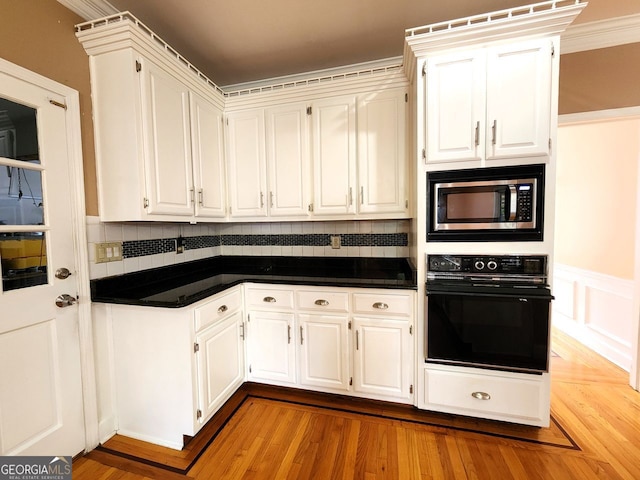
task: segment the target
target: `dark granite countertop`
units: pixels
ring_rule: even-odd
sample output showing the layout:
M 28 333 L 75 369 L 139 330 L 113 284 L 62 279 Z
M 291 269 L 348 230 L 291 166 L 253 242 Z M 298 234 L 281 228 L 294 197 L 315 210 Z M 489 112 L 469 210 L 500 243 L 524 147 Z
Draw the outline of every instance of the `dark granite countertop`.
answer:
M 363 288 L 417 289 L 416 270 L 411 261 L 405 258 L 297 257 L 221 256 L 98 279 L 91 281 L 91 297 L 93 302 L 163 307 L 184 307 L 234 286 L 245 282 Z

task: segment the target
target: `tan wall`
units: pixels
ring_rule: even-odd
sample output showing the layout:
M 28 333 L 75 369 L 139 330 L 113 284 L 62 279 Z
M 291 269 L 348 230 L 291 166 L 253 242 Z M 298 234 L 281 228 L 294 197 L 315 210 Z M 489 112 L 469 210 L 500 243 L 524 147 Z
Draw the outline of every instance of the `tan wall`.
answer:
M 556 262 L 625 279 L 634 279 L 635 240 L 638 170 L 640 159 L 640 119 L 627 119 L 559 127 L 558 146 L 555 255 Z
M 97 201 L 94 146 L 88 57 L 75 36 L 74 25 L 84 20 L 55 0 L 0 0 L 0 21 L 2 25 L 0 29 L 0 57 L 8 61 L 35 72 L 79 91 L 84 166 L 86 209 L 88 215 L 98 215 Z
M 619 46 L 562 55 L 560 60 L 559 113 L 564 114 L 620 108 L 640 105 L 640 43 Z

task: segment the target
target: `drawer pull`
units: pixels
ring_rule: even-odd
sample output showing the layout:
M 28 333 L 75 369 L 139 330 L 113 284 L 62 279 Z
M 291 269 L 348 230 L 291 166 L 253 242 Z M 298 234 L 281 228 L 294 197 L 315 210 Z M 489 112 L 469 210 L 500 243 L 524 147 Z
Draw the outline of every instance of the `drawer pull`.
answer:
M 388 309 L 388 304 L 381 302 L 377 302 L 372 305 L 373 308 L 378 309 L 384 310 Z
M 330 302 L 324 299 L 319 299 L 314 302 L 314 304 L 320 306 L 328 306 Z
M 276 299 L 274 297 L 268 296 L 263 298 L 263 301 L 267 303 L 276 303 Z
M 228 309 L 229 308 L 225 305 L 221 305 L 218 309 L 218 313 L 221 314 L 227 311 Z
M 481 400 L 490 400 L 491 398 L 490 394 L 483 392 L 477 391 L 479 392 L 473 392 L 471 395 L 473 398 Z

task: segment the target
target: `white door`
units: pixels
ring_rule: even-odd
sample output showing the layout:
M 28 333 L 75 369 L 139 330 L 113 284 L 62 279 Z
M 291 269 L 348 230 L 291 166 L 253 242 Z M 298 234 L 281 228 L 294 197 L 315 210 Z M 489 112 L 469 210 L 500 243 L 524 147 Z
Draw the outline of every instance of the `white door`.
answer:
M 70 304 L 78 293 L 72 199 L 73 193 L 70 178 L 68 140 L 65 109 L 50 102 L 63 103 L 65 98 L 1 71 L 0 76 L 0 112 L 4 129 L 9 123 L 15 127 L 16 147 L 12 158 L 0 157 L 0 248 L 2 279 L 0 294 L 0 455 L 74 455 L 84 450 L 85 442 L 79 339 L 78 303 Z M 56 307 L 56 298 L 65 294 L 70 296 L 69 307 Z M 66 268 L 72 274 L 63 280 L 64 274 L 56 275 L 56 270 Z
M 263 109 L 252 110 L 230 113 L 227 117 L 227 164 L 229 175 L 229 189 L 231 209 L 230 216 L 234 217 L 267 216 L 265 197 L 267 184 L 266 175 L 264 118 Z
M 357 114 L 358 122 L 358 162 L 359 190 L 358 213 L 405 213 L 408 208 L 408 199 L 406 191 L 406 156 L 405 152 L 406 138 L 406 90 L 402 88 L 370 93 L 359 97 Z
M 490 48 L 487 54 L 487 129 L 486 133 L 487 159 L 523 156 L 541 156 L 549 154 L 551 103 L 552 43 L 550 39 L 544 39 Z
M 345 96 L 320 100 L 313 103 L 312 108 L 313 152 L 314 178 L 314 201 L 313 210 L 316 215 L 350 214 L 355 213 L 356 187 L 356 100 L 354 96 Z
M 309 149 L 309 125 L 306 104 L 293 104 L 266 109 L 266 142 L 269 188 L 269 216 L 308 216 L 310 199 L 308 195 L 310 154 Z
M 146 160 L 149 203 L 148 214 L 158 214 L 193 215 L 193 206 L 195 195 L 193 184 L 189 106 L 189 90 L 185 85 L 159 67 L 150 62 L 145 62 L 142 68 L 143 96 L 143 120 L 146 126 L 146 145 L 148 150 Z
M 248 325 L 249 379 L 259 381 L 265 380 L 288 383 L 295 383 L 296 379 L 295 370 L 295 360 L 294 315 L 290 313 L 268 312 L 255 311 L 250 313 Z
M 427 93 L 426 97 L 427 158 L 427 163 L 478 160 L 484 157 L 485 104 L 486 78 L 486 59 L 484 50 L 473 50 L 464 52 L 433 57 L 428 59 L 426 73 Z

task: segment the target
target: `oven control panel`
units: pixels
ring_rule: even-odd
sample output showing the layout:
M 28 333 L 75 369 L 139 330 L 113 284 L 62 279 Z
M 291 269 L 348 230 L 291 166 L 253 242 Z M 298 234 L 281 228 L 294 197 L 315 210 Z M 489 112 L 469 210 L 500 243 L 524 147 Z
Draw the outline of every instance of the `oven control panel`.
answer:
M 466 275 L 471 274 L 527 275 L 538 276 L 543 276 L 547 274 L 547 255 L 541 255 L 428 255 L 427 260 L 427 268 L 429 272 L 436 273 L 445 273 Z

